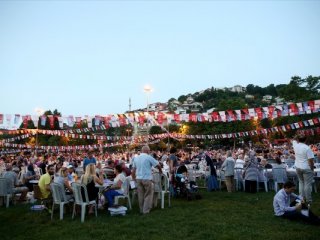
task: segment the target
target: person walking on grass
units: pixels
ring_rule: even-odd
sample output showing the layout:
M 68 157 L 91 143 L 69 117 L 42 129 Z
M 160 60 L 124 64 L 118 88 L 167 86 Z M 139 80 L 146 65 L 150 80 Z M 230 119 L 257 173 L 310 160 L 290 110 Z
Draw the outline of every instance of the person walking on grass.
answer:
M 140 213 L 144 214 L 148 214 L 152 207 L 153 203 L 154 185 L 152 181 L 153 177 L 152 176 L 152 167 L 157 167 L 161 175 L 162 170 L 158 161 L 149 155 L 150 149 L 148 146 L 142 146 L 142 153 L 134 159 L 133 163 L 132 176 L 133 180 L 135 180 L 137 184 L 137 189 L 139 205 Z
M 233 157 L 232 158 L 232 153 L 229 149 L 229 151 L 227 151 L 227 157 L 223 163 L 221 167 L 221 171 L 223 171 L 225 176 L 226 181 L 227 191 L 230 193 L 234 191 L 234 171 L 235 161 Z

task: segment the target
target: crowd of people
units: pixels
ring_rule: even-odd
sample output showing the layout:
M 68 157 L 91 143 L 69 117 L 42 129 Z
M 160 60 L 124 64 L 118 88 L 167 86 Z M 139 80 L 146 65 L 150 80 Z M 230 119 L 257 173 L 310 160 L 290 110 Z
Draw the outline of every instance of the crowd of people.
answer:
M 151 151 L 148 146 L 142 147 L 141 151 L 133 151 L 110 153 L 104 153 L 94 150 L 72 153 L 65 152 L 57 154 L 48 152 L 39 154 L 28 152 L 22 152 L 18 154 L 9 154 L 1 151 L 0 167 L 1 175 L 9 181 L 14 193 L 21 193 L 19 201 L 25 201 L 28 192 L 33 190 L 33 180 L 37 180 L 43 197 L 50 197 L 51 192 L 50 185 L 53 181 L 65 187 L 67 195 L 72 198 L 72 191 L 71 182 L 78 181 L 86 185 L 90 201 L 97 200 L 99 189 L 96 185 L 103 185 L 104 179 L 113 180 L 113 185 L 104 191 L 104 195 L 109 207 L 114 205 L 114 197 L 123 194 L 123 184 L 127 176 L 131 176 L 132 180 L 136 182 L 140 213 L 145 214 L 149 213 L 153 205 L 153 191 L 152 172 L 154 168 L 167 174 L 172 184 L 174 184 L 174 177 L 179 166 L 192 164 L 206 175 L 208 191 L 218 190 L 217 178 L 224 174 L 227 191 L 231 193 L 235 191 L 235 176 L 237 169 L 241 169 L 242 178 L 246 181 L 244 188 L 246 192 L 255 193 L 259 187 L 256 179 L 266 177 L 261 174 L 261 169 L 270 169 L 274 167 L 291 168 L 296 169 L 299 186 L 299 197 L 293 195 L 295 183 L 289 181 L 285 183 L 275 197 L 274 202 L 275 215 L 288 217 L 294 215 L 290 212 L 300 212 L 302 204 L 310 207 L 312 200 L 311 192 L 315 163 L 320 163 L 320 151 L 316 145 L 306 146 L 304 136 L 297 136 L 292 142 L 278 146 L 261 149 L 238 148 L 232 149 L 219 149 L 215 150 L 193 149 L 189 151 L 172 147 L 169 151 Z M 300 201 L 296 207 L 286 206 L 288 196 L 292 196 Z M 89 213 L 94 212 L 91 207 Z M 308 216 L 313 216 L 311 212 Z

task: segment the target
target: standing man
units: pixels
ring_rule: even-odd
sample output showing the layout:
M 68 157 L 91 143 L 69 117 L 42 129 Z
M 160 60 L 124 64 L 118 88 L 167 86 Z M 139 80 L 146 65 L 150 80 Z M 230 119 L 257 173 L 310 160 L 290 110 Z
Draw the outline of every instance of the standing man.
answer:
M 314 176 L 314 155 L 310 147 L 305 144 L 306 138 L 306 136 L 301 134 L 296 136 L 292 142 L 294 151 L 295 151 L 295 162 L 296 170 L 299 182 L 299 193 L 305 200 L 306 204 L 311 204 L 312 200 L 311 194 L 312 190 L 312 184 Z
M 157 167 L 162 174 L 162 170 L 159 164 L 159 162 L 149 155 L 150 149 L 147 145 L 142 147 L 142 152 L 139 156 L 135 157 L 133 163 L 132 176 L 133 180 L 136 180 L 137 184 L 137 190 L 139 203 L 140 213 L 145 214 L 149 213 L 152 207 L 153 203 L 154 185 L 152 181 L 153 177 L 152 176 L 152 167 Z
M 227 191 L 230 193 L 234 191 L 234 171 L 235 161 L 233 157 L 232 158 L 232 153 L 229 149 L 227 152 L 227 157 L 223 163 L 221 167 L 221 171 L 224 171 L 226 181 Z
M 88 155 L 84 160 L 83 163 L 84 173 L 86 170 L 86 166 L 91 163 L 94 163 L 96 166 L 96 160 L 93 156 L 93 150 L 89 150 Z
M 170 173 L 172 177 L 172 179 L 174 179 L 174 175 L 177 167 L 178 165 L 178 159 L 176 155 L 177 149 L 174 147 L 173 146 L 170 150 L 170 154 L 168 158 L 169 162 L 169 167 Z

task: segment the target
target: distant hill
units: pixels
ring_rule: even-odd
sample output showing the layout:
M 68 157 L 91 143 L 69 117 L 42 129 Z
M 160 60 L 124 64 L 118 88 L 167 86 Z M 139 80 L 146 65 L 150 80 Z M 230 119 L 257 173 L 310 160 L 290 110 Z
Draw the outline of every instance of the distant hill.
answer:
M 320 99 L 320 77 L 309 76 L 305 78 L 302 78 L 298 76 L 293 76 L 288 84 L 281 84 L 277 85 L 271 84 L 266 87 L 262 87 L 252 84 L 246 86 L 236 85 L 230 88 L 217 88 L 211 87 L 201 91 L 180 96 L 177 98 L 171 98 L 165 103 L 155 103 L 149 104 L 149 111 L 158 111 L 182 113 L 199 112 L 207 112 L 247 108 L 264 107 L 272 105 L 280 105 L 285 103 L 306 101 Z M 145 109 L 138 109 L 135 111 L 145 111 L 148 109 L 144 108 Z
M 291 102 L 295 102 L 319 99 L 320 95 L 319 93 L 320 85 L 320 77 L 309 76 L 304 79 L 298 76 L 294 76 L 288 84 L 281 84 L 277 85 L 271 84 L 265 88 L 251 84 L 250 84 L 245 87 L 238 85 L 233 87 L 220 89 L 212 87 L 199 92 L 196 92 L 192 94 L 178 96 L 178 99 L 172 98 L 168 102 L 168 110 L 175 111 L 179 108 L 179 102 L 182 107 L 184 103 L 200 103 L 202 106 L 196 110 L 204 112 L 214 109 L 215 111 L 231 109 L 240 109 L 244 108 L 261 107 L 272 105 L 278 105 Z M 193 111 L 193 109 L 187 108 L 187 112 Z M 193 98 L 193 102 L 189 101 Z

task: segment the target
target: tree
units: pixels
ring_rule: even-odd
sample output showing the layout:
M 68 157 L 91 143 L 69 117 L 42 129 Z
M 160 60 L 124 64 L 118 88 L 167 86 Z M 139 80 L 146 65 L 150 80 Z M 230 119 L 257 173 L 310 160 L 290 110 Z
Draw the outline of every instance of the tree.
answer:
M 277 90 L 274 84 L 271 84 L 265 88 L 265 94 L 267 94 L 273 96 L 278 96 Z
M 182 103 L 185 101 L 186 101 L 186 100 L 188 97 L 189 96 L 181 95 L 182 96 L 178 97 L 178 101 Z
M 220 101 L 218 106 L 217 107 L 218 110 L 224 110 L 237 109 L 241 109 L 246 107 L 246 103 L 245 103 L 244 99 L 239 98 L 233 99 L 232 99 L 228 98 L 230 99 L 225 99 Z
M 283 98 L 287 101 L 301 101 L 310 99 L 310 92 L 308 92 L 305 88 L 301 87 L 295 82 L 292 82 L 291 80 L 290 84 L 287 85 L 281 88 L 279 88 L 278 93 L 279 91 L 279 96 Z
M 316 77 L 314 77 L 311 75 L 309 75 L 309 76 L 303 79 L 299 76 L 292 76 L 290 84 L 295 84 L 301 87 L 305 87 L 308 91 L 312 91 L 311 92 L 316 94 L 319 93 L 320 85 L 320 76 Z

